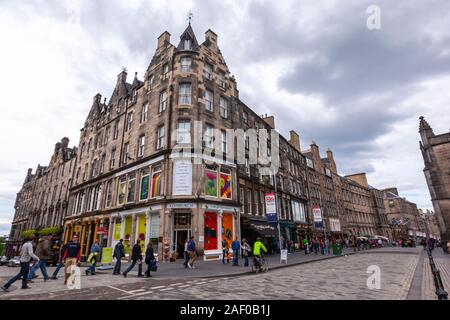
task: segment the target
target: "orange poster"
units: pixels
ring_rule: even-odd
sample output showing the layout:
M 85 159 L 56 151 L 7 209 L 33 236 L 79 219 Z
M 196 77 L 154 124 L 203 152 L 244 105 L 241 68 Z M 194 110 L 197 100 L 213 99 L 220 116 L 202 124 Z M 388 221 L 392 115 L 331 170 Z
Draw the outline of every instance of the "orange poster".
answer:
M 225 239 L 228 243 L 230 249 L 231 245 L 234 239 L 233 238 L 234 234 L 233 229 L 233 215 L 231 214 L 224 213 L 222 217 L 222 241 Z

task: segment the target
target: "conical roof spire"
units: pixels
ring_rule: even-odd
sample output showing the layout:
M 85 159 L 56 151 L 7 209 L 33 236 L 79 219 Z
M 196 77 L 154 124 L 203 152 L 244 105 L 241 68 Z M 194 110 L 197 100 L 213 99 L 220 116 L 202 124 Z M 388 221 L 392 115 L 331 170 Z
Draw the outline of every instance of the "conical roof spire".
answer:
M 432 130 L 432 129 L 428 123 L 422 115 L 419 119 L 420 119 L 419 130 L 419 131 Z
M 189 21 L 189 23 L 187 27 L 180 37 L 180 41 L 177 47 L 178 52 L 179 51 L 197 51 L 199 46 L 196 37 Z

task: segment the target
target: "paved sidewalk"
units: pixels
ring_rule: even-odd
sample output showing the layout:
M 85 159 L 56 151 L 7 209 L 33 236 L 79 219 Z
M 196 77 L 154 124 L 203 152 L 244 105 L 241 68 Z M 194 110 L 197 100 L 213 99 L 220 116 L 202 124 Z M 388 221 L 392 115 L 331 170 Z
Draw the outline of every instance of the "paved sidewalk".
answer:
M 450 296 L 450 255 L 443 252 L 441 248 L 437 248 L 433 250 L 432 254 L 436 267 L 440 271 L 440 275 L 445 289 Z M 425 251 L 423 254 L 425 257 L 423 263 L 422 295 L 421 296 L 422 300 L 436 300 L 438 299 L 435 292 L 435 287 L 433 275 L 431 271 L 430 260 L 429 262 L 428 256 Z

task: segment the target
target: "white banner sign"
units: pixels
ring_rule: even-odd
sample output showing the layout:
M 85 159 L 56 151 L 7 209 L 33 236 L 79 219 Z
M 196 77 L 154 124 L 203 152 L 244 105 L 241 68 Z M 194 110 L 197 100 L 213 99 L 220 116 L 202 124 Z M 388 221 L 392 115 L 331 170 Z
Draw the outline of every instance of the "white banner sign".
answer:
M 275 194 L 273 193 L 267 193 L 265 196 L 266 210 L 266 214 L 276 214 L 276 207 Z
M 340 220 L 335 218 L 329 218 L 331 232 L 332 231 L 338 232 L 341 231 Z
M 313 207 L 312 210 L 314 221 L 315 222 L 320 222 L 322 221 L 321 208 L 316 206 L 317 207 Z
M 173 192 L 172 192 L 174 196 L 181 195 L 192 195 L 192 164 L 190 161 L 178 160 L 174 162 L 173 173 Z

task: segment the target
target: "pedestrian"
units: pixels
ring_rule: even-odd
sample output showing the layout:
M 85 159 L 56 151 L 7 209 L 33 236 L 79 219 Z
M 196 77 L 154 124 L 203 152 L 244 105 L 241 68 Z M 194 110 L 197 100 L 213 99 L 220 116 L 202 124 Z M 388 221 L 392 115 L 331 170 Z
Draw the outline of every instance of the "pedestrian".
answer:
M 241 246 L 240 242 L 239 241 L 237 236 L 235 239 L 236 240 L 232 242 L 233 258 L 233 266 L 238 266 L 239 253 Z
M 67 284 L 68 279 L 71 274 L 71 266 L 74 265 L 76 266 L 80 260 L 81 252 L 81 247 L 78 241 L 79 240 L 78 235 L 74 234 L 72 240 L 73 241 L 68 242 L 66 246 L 66 250 L 64 252 L 63 258 L 63 262 L 65 266 L 65 280 L 64 284 Z
M 147 265 L 147 269 L 145 273 L 145 276 L 148 277 L 152 277 L 151 272 L 151 267 L 154 265 L 155 261 L 153 246 L 150 242 L 147 246 L 145 254 L 145 262 Z
M 39 258 L 39 262 L 35 264 L 31 269 L 28 276 L 28 282 L 33 283 L 32 278 L 33 279 L 38 268 L 40 269 L 44 278 L 44 281 L 47 281 L 49 278 L 48 273 L 46 267 L 46 261 L 51 258 L 50 249 L 50 242 L 53 235 L 43 236 L 43 237 L 39 238 L 35 253 Z
M 308 242 L 307 238 L 304 238 L 303 241 L 303 248 L 306 256 L 307 253 L 308 255 Z
M 249 261 L 248 257 L 250 252 L 251 252 L 251 248 L 249 244 L 247 243 L 246 239 L 243 239 L 242 244 L 242 248 L 241 246 L 242 251 L 242 255 L 244 259 L 244 267 L 248 267 L 249 265 Z
M 15 282 L 20 279 L 22 279 L 22 285 L 21 289 L 30 289 L 27 283 L 30 264 L 31 258 L 39 262 L 39 257 L 33 253 L 33 248 L 32 241 L 34 240 L 34 236 L 30 236 L 30 237 L 26 239 L 21 249 L 20 264 L 21 268 L 19 273 L 8 281 L 6 284 L 1 287 L 1 289 L 8 293 L 9 287 Z
M 116 244 L 114 249 L 113 256 L 116 260 L 115 266 L 114 268 L 113 275 L 120 275 L 121 265 L 121 259 L 125 257 L 125 251 L 123 243 L 123 239 L 120 239 L 118 243 Z
M 184 263 L 182 264 L 186 267 L 184 268 L 188 268 L 188 262 L 190 258 L 189 256 L 188 249 L 188 240 L 186 237 L 184 245 L 184 250 L 183 254 L 184 258 Z
M 51 277 L 52 280 L 57 280 L 57 276 L 61 268 L 64 266 L 62 258 L 64 254 L 66 247 L 66 245 L 62 245 L 60 249 L 58 260 L 58 263 L 55 270 L 54 271 Z
M 97 240 L 95 240 L 93 245 L 91 247 L 91 251 L 88 259 L 88 263 L 89 261 L 91 262 L 91 266 L 85 271 L 87 277 L 91 272 L 91 275 L 95 275 L 95 269 L 101 250 Z
M 223 251 L 222 260 L 223 264 L 225 264 L 225 258 L 227 259 L 227 263 L 229 263 L 229 248 L 228 241 L 225 239 L 223 239 L 222 244 L 222 253 Z
M 123 277 L 127 277 L 127 273 L 129 273 L 135 266 L 137 262 L 138 266 L 138 277 L 143 277 L 142 272 L 142 254 L 141 250 L 140 239 L 138 239 L 132 249 L 132 253 L 131 260 L 132 262 L 130 266 L 124 271 L 123 276 Z
M 191 236 L 189 241 L 188 244 L 188 252 L 190 259 L 187 264 L 190 269 L 195 269 L 194 264 L 194 263 L 196 259 L 196 245 L 194 240 L 194 236 Z
M 319 244 L 321 253 L 323 256 L 325 253 L 325 244 L 323 240 L 321 239 Z

